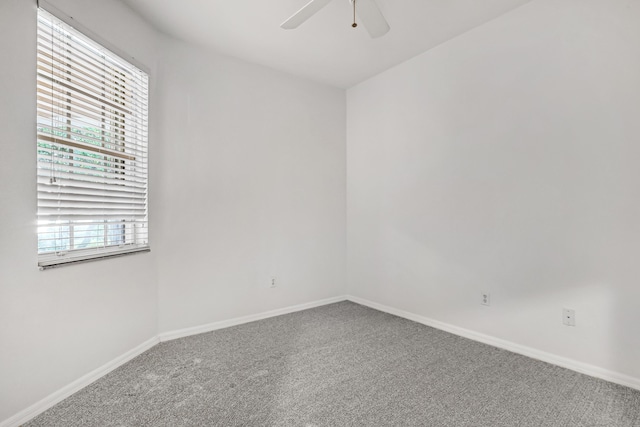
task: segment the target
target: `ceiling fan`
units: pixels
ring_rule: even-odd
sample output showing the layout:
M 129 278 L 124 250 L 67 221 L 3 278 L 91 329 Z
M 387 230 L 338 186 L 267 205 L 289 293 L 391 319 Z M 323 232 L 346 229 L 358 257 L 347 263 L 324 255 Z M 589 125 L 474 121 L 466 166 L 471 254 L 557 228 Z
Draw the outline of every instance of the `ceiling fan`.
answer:
M 366 28 L 372 38 L 377 38 L 387 33 L 391 29 L 374 0 L 348 0 L 353 7 L 354 11 L 354 22 L 351 27 L 357 28 L 357 24 L 355 18 L 356 13 Z M 283 23 L 281 24 L 281 28 L 286 29 L 295 29 L 314 15 L 333 0 L 312 0 Z

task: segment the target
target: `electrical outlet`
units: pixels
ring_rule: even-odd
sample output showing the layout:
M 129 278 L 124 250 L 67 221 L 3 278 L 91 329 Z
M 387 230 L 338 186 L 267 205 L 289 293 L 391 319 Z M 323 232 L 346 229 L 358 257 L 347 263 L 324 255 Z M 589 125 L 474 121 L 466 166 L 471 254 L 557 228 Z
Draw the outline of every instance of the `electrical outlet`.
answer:
M 490 293 L 486 292 L 481 292 L 481 304 L 486 306 L 490 306 L 491 304 L 490 297 Z
M 571 309 L 563 308 L 563 324 L 567 326 L 574 326 L 576 325 L 575 318 L 575 310 Z
M 271 277 L 270 288 L 275 288 L 277 287 L 276 278 L 277 277 L 273 276 Z

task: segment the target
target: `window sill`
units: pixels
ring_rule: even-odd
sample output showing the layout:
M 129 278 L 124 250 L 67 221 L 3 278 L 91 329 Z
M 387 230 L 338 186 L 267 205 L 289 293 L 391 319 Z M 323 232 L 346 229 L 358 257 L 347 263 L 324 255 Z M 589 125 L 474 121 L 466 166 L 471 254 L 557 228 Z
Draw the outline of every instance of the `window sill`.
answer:
M 114 250 L 99 252 L 95 252 L 92 254 L 79 254 L 52 258 L 38 261 L 38 266 L 41 271 L 44 270 L 83 263 L 107 259 L 129 255 L 150 252 L 150 247 L 146 246 L 144 247 L 130 248 L 118 250 Z

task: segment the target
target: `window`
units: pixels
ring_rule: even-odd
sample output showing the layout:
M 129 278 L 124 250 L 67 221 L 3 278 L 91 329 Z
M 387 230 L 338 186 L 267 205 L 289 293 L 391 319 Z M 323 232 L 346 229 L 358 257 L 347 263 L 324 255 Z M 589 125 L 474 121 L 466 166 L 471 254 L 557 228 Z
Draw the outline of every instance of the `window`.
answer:
M 37 223 L 39 267 L 45 268 L 92 259 L 148 250 L 147 190 L 148 186 L 148 75 L 47 12 L 39 8 L 38 15 L 37 60 Z

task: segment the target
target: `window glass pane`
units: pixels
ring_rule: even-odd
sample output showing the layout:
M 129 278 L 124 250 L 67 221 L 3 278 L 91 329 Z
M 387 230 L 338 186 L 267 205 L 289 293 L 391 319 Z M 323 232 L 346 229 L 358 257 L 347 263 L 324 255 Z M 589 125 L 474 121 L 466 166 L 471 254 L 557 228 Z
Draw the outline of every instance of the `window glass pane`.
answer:
M 41 265 L 49 263 L 57 257 L 95 256 L 96 251 L 132 250 L 148 246 L 147 205 L 148 135 L 148 75 L 43 10 L 38 10 L 37 83 L 37 139 L 36 143 L 38 180 L 38 251 Z

